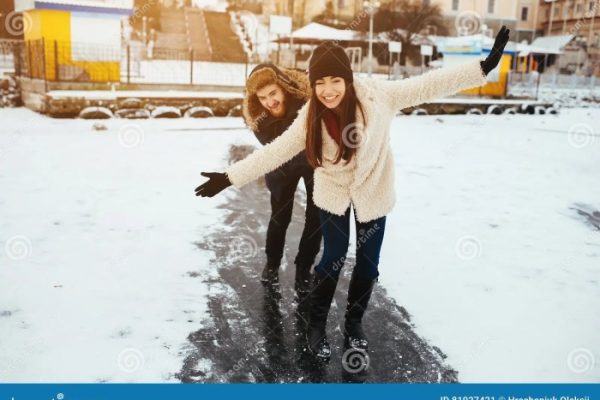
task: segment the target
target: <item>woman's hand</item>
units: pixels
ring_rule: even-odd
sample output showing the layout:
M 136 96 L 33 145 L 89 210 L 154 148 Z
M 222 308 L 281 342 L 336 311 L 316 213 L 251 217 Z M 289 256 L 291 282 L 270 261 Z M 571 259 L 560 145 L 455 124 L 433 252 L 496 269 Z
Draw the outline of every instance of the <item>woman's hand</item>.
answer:
M 209 178 L 209 180 L 196 188 L 195 191 L 196 196 L 208 197 L 212 197 L 228 187 L 232 185 L 229 179 L 225 173 L 212 172 L 202 172 L 201 175 L 205 177 Z
M 486 59 L 481 62 L 482 70 L 486 75 L 497 66 L 502 56 L 505 46 L 509 39 L 510 29 L 507 29 L 505 25 L 503 25 L 497 35 L 493 46 L 490 53 Z

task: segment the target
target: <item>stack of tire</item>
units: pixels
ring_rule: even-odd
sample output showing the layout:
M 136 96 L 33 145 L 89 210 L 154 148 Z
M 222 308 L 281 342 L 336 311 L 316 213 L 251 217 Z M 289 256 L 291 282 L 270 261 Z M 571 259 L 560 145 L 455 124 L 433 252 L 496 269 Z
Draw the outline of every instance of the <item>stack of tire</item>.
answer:
M 146 104 L 143 100 L 136 98 L 127 98 L 110 107 L 96 106 L 85 107 L 79 114 L 79 118 L 86 119 L 108 119 L 114 117 L 128 119 L 150 119 L 179 118 L 183 117 L 190 118 L 206 118 L 215 116 L 213 111 L 210 107 L 204 106 L 191 106 L 181 108 L 174 106 Z M 228 116 L 241 116 L 241 106 L 236 106 L 229 110 Z
M 17 82 L 11 77 L 0 78 L 0 108 L 9 107 L 17 107 L 22 105 L 20 94 Z

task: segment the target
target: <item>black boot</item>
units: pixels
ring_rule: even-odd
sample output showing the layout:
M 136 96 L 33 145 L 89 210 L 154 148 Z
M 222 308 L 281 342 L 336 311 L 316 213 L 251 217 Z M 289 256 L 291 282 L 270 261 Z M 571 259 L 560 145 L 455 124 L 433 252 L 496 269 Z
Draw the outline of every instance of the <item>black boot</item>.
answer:
M 298 263 L 296 264 L 295 279 L 295 290 L 298 296 L 298 297 L 302 297 L 309 293 L 310 289 L 310 271 L 312 267 L 312 263 L 310 264 L 306 264 Z
M 268 259 L 261 276 L 261 282 L 266 285 L 279 285 L 279 276 L 278 274 L 280 265 L 280 261 L 276 261 L 272 259 Z
M 344 344 L 346 348 L 354 348 L 364 350 L 368 350 L 368 340 L 362 328 L 362 318 L 369 302 L 376 279 L 371 280 L 363 277 L 359 277 L 353 270 L 348 292 L 348 300 L 347 309 L 345 314 L 344 335 Z
M 310 352 L 320 361 L 329 361 L 331 354 L 331 349 L 326 337 L 326 329 L 327 317 L 337 284 L 338 278 L 327 275 L 322 275 L 315 273 L 312 290 L 310 294 L 310 306 L 309 324 L 307 334 L 307 341 Z

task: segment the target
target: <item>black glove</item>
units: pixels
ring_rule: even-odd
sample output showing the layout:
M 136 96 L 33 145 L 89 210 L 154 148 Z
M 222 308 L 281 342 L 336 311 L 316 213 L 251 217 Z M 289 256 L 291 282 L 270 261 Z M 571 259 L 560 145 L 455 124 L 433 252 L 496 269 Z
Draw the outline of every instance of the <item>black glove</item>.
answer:
M 497 66 L 502 56 L 503 51 L 505 46 L 508 42 L 509 38 L 510 29 L 507 29 L 505 25 L 503 25 L 497 35 L 493 46 L 490 53 L 486 59 L 480 62 L 482 70 L 486 75 Z
M 228 187 L 232 185 L 228 177 L 225 173 L 211 172 L 202 172 L 201 175 L 205 177 L 209 178 L 209 180 L 196 188 L 195 191 L 196 196 L 208 197 L 212 197 Z

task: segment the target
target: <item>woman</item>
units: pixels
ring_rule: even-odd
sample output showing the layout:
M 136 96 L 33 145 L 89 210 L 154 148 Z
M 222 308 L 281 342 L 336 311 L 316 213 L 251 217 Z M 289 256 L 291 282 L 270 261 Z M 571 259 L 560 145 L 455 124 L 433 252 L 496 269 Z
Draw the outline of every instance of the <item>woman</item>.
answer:
M 310 316 L 307 337 L 309 350 L 320 360 L 329 360 L 331 352 L 326 335 L 326 322 L 341 268 L 344 263 L 349 242 L 350 207 L 354 208 L 357 237 L 356 263 L 349 286 L 344 328 L 345 346 L 367 351 L 368 343 L 361 322 L 378 275 L 379 256 L 384 235 L 386 216 L 392 209 L 395 202 L 394 177 L 394 163 L 390 145 L 389 126 L 397 111 L 466 89 L 483 85 L 486 81 L 486 76 L 498 63 L 509 37 L 509 31 L 504 25 L 497 35 L 491 54 L 483 61 L 476 61 L 428 72 L 420 76 L 400 81 L 386 81 L 362 78 L 354 80 L 349 60 L 344 49 L 331 42 L 324 42 L 315 49 L 309 61 L 309 78 L 312 89 L 311 99 L 300 110 L 298 116 L 286 132 L 268 145 L 229 167 L 226 173 L 201 173 L 211 179 L 196 189 L 196 195 L 212 197 L 231 184 L 238 188 L 283 164 L 304 149 L 309 163 L 315 169 L 313 199 L 319 210 L 324 243 L 323 257 L 315 269 L 313 286 L 310 296 Z

